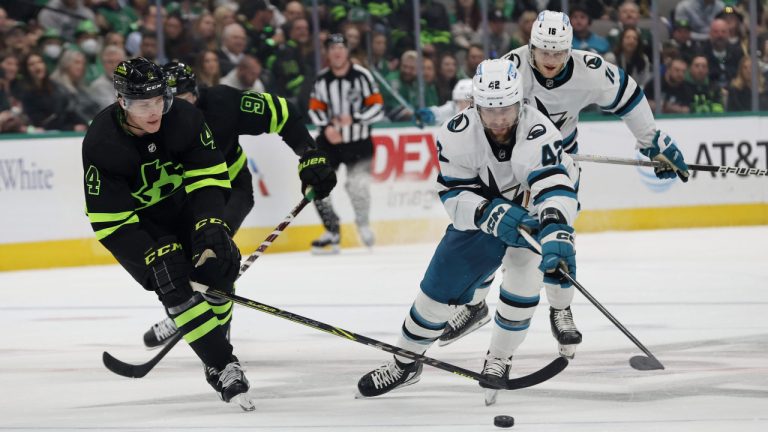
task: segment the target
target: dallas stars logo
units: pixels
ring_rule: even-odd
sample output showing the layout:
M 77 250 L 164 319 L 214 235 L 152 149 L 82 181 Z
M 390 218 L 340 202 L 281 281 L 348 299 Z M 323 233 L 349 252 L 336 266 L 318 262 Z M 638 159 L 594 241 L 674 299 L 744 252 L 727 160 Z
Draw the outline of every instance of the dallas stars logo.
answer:
M 183 184 L 183 168 L 182 164 L 178 164 L 174 165 L 173 162 L 166 162 L 161 164 L 159 159 L 148 163 L 143 164 L 141 168 L 141 178 L 143 183 L 139 190 L 131 194 L 134 198 L 142 204 L 142 208 L 150 206 L 170 195 Z

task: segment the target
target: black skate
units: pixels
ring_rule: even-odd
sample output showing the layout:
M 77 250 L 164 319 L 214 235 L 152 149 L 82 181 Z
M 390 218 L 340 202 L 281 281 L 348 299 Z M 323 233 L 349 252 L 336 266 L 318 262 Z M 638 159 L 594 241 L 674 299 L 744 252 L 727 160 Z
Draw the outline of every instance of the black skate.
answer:
M 550 321 L 552 333 L 558 343 L 559 352 L 561 356 L 570 359 L 574 358 L 577 345 L 581 343 L 582 339 L 582 335 L 578 330 L 574 324 L 570 306 L 564 309 L 555 309 L 550 306 Z
M 220 371 L 213 367 L 209 366 L 204 366 L 205 374 L 207 382 L 214 388 L 221 399 L 226 402 L 236 402 L 244 411 L 253 411 L 255 408 L 255 404 L 249 397 L 247 393 L 249 389 L 249 383 L 237 358 L 232 355 L 232 361 L 226 365 L 224 369 Z
M 481 375 L 486 379 L 493 383 L 497 383 L 497 387 L 504 388 L 508 379 L 510 369 L 511 365 L 512 357 L 506 358 L 500 358 L 492 356 L 489 351 L 486 356 L 486 357 Z M 481 382 L 480 386 L 486 389 L 485 392 L 485 404 L 488 406 L 495 404 L 498 393 L 498 389 L 490 386 Z
M 150 329 L 146 331 L 143 337 L 145 346 L 151 349 L 165 345 L 172 337 L 178 333 L 178 330 L 174 321 L 170 318 L 166 317 L 166 318 L 152 325 Z
M 363 397 L 375 397 L 386 393 L 397 388 L 413 384 L 419 381 L 423 366 L 420 362 L 415 362 L 407 364 L 394 359 L 388 362 L 382 366 L 366 374 L 359 380 L 358 385 L 359 395 Z
M 476 305 L 461 305 L 449 320 L 444 332 L 440 337 L 438 343 L 439 346 L 445 346 L 455 341 L 481 327 L 490 321 L 489 311 L 486 302 L 482 301 Z
M 312 242 L 312 254 L 321 255 L 338 254 L 340 250 L 339 246 L 340 242 L 340 234 L 326 231 L 317 239 Z

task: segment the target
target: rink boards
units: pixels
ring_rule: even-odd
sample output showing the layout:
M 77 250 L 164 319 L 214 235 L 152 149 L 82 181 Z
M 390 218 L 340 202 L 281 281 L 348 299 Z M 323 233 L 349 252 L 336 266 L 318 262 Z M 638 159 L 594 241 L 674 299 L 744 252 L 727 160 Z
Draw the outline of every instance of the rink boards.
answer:
M 85 215 L 82 185 L 81 136 L 76 134 L 60 134 L 54 137 L 2 137 L 0 143 L 0 270 L 82 265 L 114 262 L 108 252 L 95 240 Z M 768 178 L 698 173 L 687 183 L 657 180 L 649 168 L 583 163 L 579 195 L 583 211 L 576 224 L 580 232 L 693 227 L 768 224 Z M 375 156 L 373 171 L 371 218 L 378 244 L 396 244 L 438 240 L 449 220 L 434 190 L 434 180 L 438 171 L 435 143 L 436 128 L 381 127 L 374 130 Z M 244 253 L 250 253 L 301 199 L 296 172 L 297 158 L 276 134 L 241 138 L 254 180 L 255 206 L 236 238 Z M 689 163 L 768 168 L 768 122 L 764 117 L 740 116 L 736 117 L 659 120 L 659 127 L 676 139 Z M 634 150 L 634 139 L 624 124 L 618 121 L 581 122 L 578 139 L 580 153 L 642 159 Z M 323 232 L 314 209 L 308 206 L 270 248 L 270 252 L 306 249 L 313 238 Z M 344 187 L 345 175 L 342 168 L 333 201 L 342 219 L 342 246 L 358 245 L 352 210 Z

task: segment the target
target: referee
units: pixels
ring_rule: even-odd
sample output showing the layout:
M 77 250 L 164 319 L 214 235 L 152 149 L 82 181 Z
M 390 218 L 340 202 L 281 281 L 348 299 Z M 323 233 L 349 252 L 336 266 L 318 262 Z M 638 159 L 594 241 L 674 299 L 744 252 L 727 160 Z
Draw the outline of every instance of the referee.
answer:
M 319 149 L 326 151 L 335 170 L 342 163 L 346 165 L 347 173 L 346 189 L 350 197 L 358 233 L 363 244 L 371 248 L 375 240 L 369 224 L 370 198 L 370 188 L 373 148 L 371 137 L 371 124 L 383 118 L 383 99 L 369 70 L 350 62 L 347 44 L 343 34 L 331 34 L 326 41 L 329 67 L 321 71 L 315 82 L 309 102 L 309 116 L 320 132 L 316 141 Z M 340 231 L 339 218 L 328 198 L 314 202 L 326 231 L 316 240 L 312 242 L 313 252 L 320 254 L 339 253 Z

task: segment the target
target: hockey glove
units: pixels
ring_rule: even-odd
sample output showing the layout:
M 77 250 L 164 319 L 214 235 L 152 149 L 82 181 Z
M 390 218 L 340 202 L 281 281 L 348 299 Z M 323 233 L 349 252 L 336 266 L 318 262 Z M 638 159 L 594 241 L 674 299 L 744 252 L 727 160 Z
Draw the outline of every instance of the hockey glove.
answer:
M 192 262 L 194 267 L 190 276 L 193 280 L 207 286 L 231 291 L 239 270 L 241 255 L 230 235 L 229 229 L 225 222 L 217 218 L 210 217 L 202 219 L 195 224 L 192 236 Z
M 144 260 L 146 267 L 144 288 L 148 290 L 155 291 L 162 300 L 168 294 L 179 287 L 188 286 L 191 267 L 182 249 L 182 246 L 173 235 L 159 239 L 144 255 Z
M 306 194 L 306 189 L 311 186 L 314 191 L 314 200 L 320 200 L 327 197 L 335 186 L 337 182 L 336 174 L 334 169 L 330 162 L 327 154 L 321 150 L 311 149 L 306 151 L 299 161 L 299 177 L 302 183 L 302 194 Z
M 422 108 L 415 111 L 414 117 L 414 121 L 418 127 L 422 128 L 426 125 L 433 125 L 436 123 L 436 119 L 435 115 L 431 109 L 427 108 Z
M 571 282 L 560 274 L 557 270 L 559 268 L 567 272 L 572 278 L 576 278 L 576 267 L 573 228 L 566 224 L 552 223 L 544 226 L 539 235 L 539 239 L 542 249 L 542 260 L 539 268 L 544 274 L 544 282 L 550 284 L 559 284 L 563 288 L 567 288 L 571 286 Z
M 640 152 L 651 160 L 662 162 L 662 166 L 655 168 L 655 173 L 658 178 L 663 179 L 674 178 L 676 174 L 683 182 L 687 182 L 689 175 L 688 167 L 674 140 L 669 135 L 657 130 L 652 142 L 652 147 L 640 149 Z
M 510 201 L 501 198 L 497 198 L 492 201 L 483 203 L 477 210 L 475 217 L 475 224 L 482 231 L 493 236 L 497 237 L 510 247 L 529 247 L 528 243 L 520 235 L 518 231 L 518 226 L 521 226 L 528 231 L 534 231 L 538 226 L 538 221 L 534 218 L 530 217 L 526 209 Z

